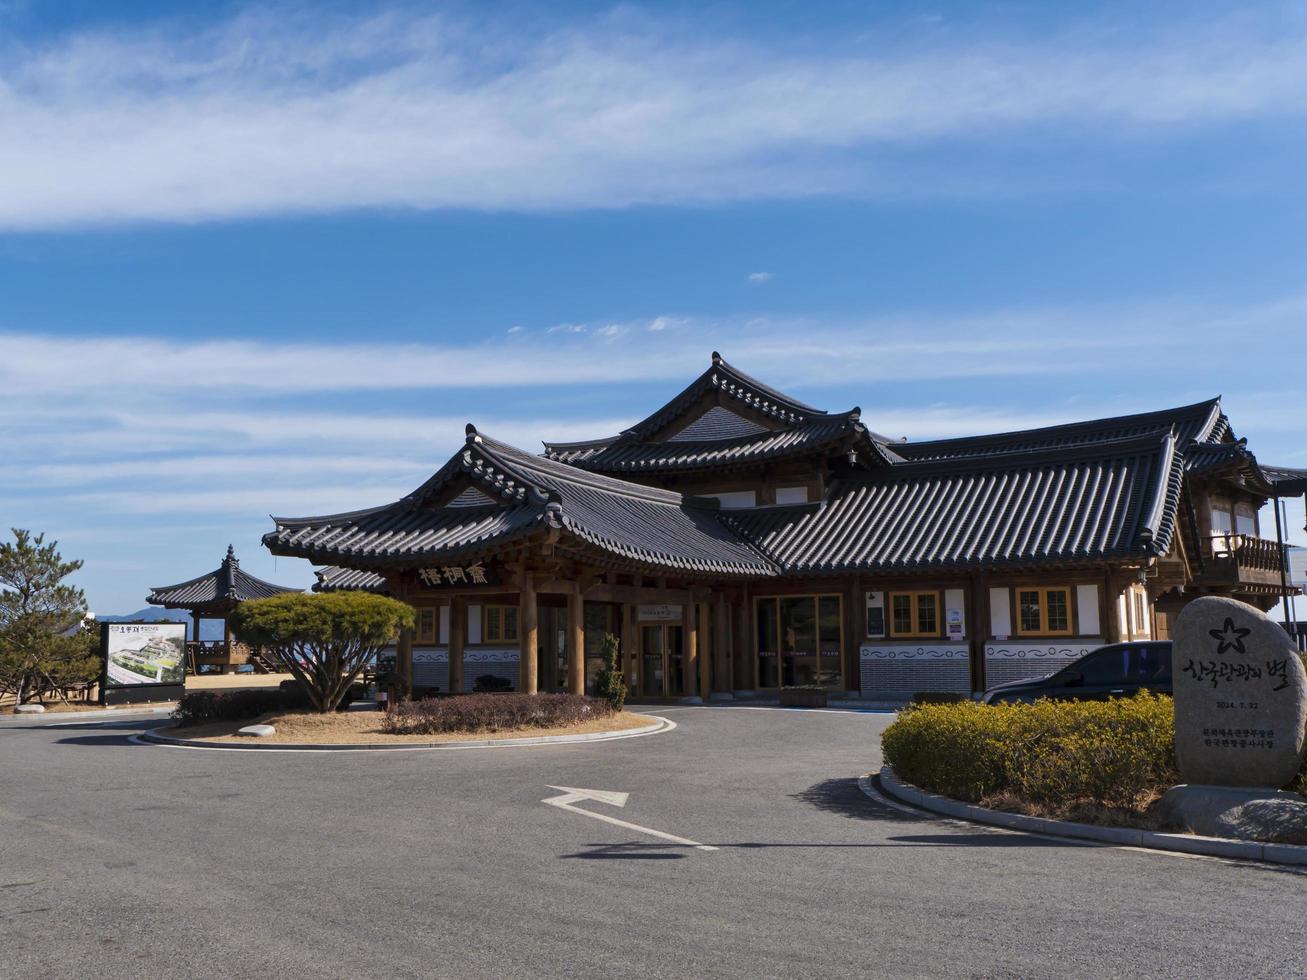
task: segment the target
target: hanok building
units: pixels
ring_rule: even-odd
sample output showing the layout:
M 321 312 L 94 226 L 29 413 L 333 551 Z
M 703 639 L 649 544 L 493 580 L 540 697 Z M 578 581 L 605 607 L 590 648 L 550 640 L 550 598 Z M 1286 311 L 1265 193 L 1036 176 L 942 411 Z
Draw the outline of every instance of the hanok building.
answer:
M 1257 512 L 1269 498 L 1307 491 L 1307 471 L 1263 468 L 1232 431 L 1218 399 L 1159 412 L 980 437 L 917 442 L 888 439 L 866 428 L 857 409 L 835 414 L 809 406 L 744 374 L 714 354 L 710 368 L 662 408 L 618 436 L 584 443 L 547 443 L 544 455 L 530 455 L 467 426 L 466 444 L 413 494 L 382 507 L 325 517 L 279 518 L 263 542 L 274 552 L 327 564 L 317 587 L 383 589 L 417 607 L 417 630 L 401 639 L 397 657 L 416 687 L 468 690 L 483 673 L 508 678 L 519 690 L 582 690 L 596 665 L 604 634 L 618 635 L 632 691 L 641 696 L 722 697 L 804 684 L 880 698 L 920 691 L 964 691 L 1055 669 L 1103 642 L 1167 636 L 1172 617 L 1199 594 L 1231 595 L 1268 609 L 1282 592 L 1281 543 L 1264 539 Z

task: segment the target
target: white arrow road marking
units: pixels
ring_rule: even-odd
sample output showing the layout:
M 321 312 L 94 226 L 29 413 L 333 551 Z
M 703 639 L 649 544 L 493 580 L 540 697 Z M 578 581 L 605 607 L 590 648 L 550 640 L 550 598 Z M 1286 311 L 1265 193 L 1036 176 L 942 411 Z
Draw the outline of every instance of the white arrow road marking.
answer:
M 641 833 L 642 834 L 707 851 L 714 851 L 718 848 L 656 830 L 644 827 L 610 816 L 579 808 L 575 804 L 587 800 L 593 800 L 623 808 L 629 798 L 629 793 L 613 791 L 594 790 L 550 785 L 548 788 L 562 791 L 561 795 L 543 799 L 542 803 Z

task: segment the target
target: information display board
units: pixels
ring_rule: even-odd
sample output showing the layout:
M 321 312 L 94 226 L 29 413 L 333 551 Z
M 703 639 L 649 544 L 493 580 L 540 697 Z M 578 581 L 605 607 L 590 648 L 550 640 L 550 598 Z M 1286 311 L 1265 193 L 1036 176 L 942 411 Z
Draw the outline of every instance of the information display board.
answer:
M 101 702 L 109 705 L 118 704 L 177 700 L 184 692 L 186 627 L 184 623 L 158 622 L 106 622 L 101 624 L 101 653 L 103 660 L 101 687 Z

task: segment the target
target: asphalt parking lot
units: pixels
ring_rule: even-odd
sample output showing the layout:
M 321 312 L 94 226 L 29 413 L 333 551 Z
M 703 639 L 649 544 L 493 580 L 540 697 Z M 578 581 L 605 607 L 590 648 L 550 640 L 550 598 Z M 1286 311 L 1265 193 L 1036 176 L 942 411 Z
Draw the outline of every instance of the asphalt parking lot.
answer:
M 1307 971 L 1307 875 L 1290 869 L 1073 843 L 964 825 L 886 807 L 861 792 L 856 777 L 881 765 L 878 736 L 891 718 L 882 714 L 676 707 L 655 709 L 679 726 L 666 734 L 601 743 L 487 750 L 334 753 L 205 751 L 135 743 L 130 738 L 158 719 L 87 725 L 56 718 L 0 726 L 0 977 L 643 977 L 950 976 L 1302 977 Z M 711 851 L 678 844 L 540 802 L 560 794 L 552 785 L 630 794 L 624 807 L 590 799 L 571 805 L 717 848 Z

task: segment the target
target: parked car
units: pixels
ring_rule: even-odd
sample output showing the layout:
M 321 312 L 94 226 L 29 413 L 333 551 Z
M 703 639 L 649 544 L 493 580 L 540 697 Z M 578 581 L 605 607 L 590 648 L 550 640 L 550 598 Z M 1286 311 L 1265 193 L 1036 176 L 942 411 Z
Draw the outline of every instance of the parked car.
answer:
M 1063 700 L 1106 700 L 1112 697 L 1129 697 L 1144 689 L 1159 694 L 1172 694 L 1172 641 L 1134 641 L 1113 644 L 1095 649 L 1073 663 L 1051 674 L 998 685 L 988 689 L 981 700 L 988 704 L 1017 702 L 1030 703 L 1040 698 Z

